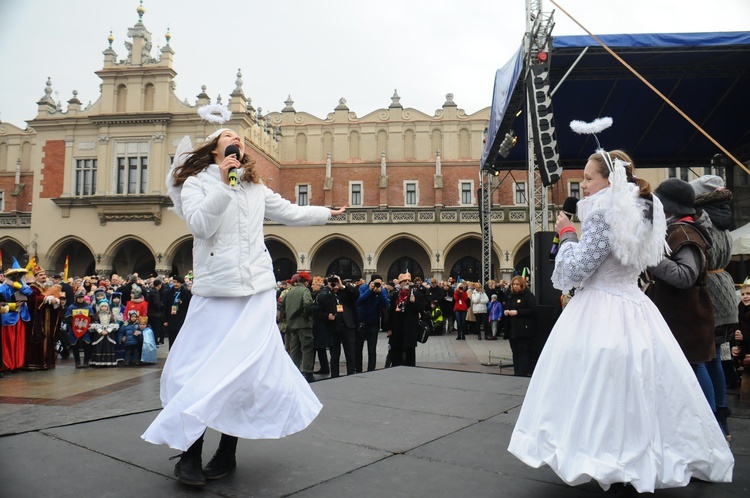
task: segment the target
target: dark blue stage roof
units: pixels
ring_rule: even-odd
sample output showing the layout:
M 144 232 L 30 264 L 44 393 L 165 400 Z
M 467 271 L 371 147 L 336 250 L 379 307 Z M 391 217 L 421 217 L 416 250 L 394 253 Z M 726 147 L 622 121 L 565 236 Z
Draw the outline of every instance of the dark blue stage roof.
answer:
M 608 149 L 620 148 L 630 152 L 638 167 L 685 166 L 708 166 L 712 157 L 720 150 L 588 35 L 554 37 L 551 53 L 551 88 L 554 89 L 584 49 L 588 50 L 557 90 L 552 99 L 560 157 L 564 168 L 582 168 L 595 146 L 593 138 L 574 134 L 568 124 L 574 119 L 590 121 L 598 117 L 609 116 L 614 120 L 613 126 L 599 135 L 602 146 Z M 750 32 L 745 32 L 714 33 L 603 35 L 598 37 L 741 161 L 750 160 Z M 526 160 L 525 137 L 525 120 L 519 117 L 510 124 L 519 136 L 518 145 L 512 150 L 507 160 L 497 157 L 494 163 L 508 169 L 524 169 Z M 507 109 L 506 125 L 518 109 Z M 522 91 L 523 85 L 520 81 L 514 92 Z

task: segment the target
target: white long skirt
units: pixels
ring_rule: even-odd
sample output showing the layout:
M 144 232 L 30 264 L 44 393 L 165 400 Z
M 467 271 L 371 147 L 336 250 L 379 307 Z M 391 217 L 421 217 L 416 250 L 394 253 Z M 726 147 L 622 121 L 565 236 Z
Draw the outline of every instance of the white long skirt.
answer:
M 731 482 L 734 459 L 693 371 L 657 308 L 646 296 L 638 302 L 592 288 L 579 291 L 565 309 L 552 330 L 530 382 L 508 450 L 529 466 L 537 468 L 547 464 L 567 484 L 578 485 L 595 479 L 605 491 L 614 483 L 628 482 L 639 492 L 653 492 L 655 488 L 687 486 L 692 476 L 705 481 Z
M 185 322 L 169 354 L 161 378 L 161 398 L 163 409 L 141 437 L 154 444 L 166 444 L 173 448 L 184 451 L 209 427 L 226 434 L 248 439 L 281 438 L 306 428 L 321 411 L 321 404 L 285 350 L 275 319 L 276 307 L 275 292 L 271 290 L 254 296 L 209 298 L 192 296 Z

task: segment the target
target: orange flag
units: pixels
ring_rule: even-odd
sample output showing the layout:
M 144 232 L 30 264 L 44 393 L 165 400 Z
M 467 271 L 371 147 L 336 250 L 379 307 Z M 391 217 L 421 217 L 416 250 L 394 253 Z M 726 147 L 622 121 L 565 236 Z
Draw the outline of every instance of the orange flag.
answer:
M 68 278 L 69 258 L 69 257 L 67 254 L 66 257 L 64 265 L 63 278 L 63 282 L 67 282 Z

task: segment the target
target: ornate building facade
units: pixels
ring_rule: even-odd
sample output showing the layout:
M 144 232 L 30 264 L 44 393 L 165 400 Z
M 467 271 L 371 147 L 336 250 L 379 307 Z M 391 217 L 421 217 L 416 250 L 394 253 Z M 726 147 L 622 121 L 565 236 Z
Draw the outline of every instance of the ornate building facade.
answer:
M 467 115 L 448 94 L 442 106 L 431 115 L 402 105 L 395 91 L 388 106 L 359 117 L 349 110 L 344 99 L 324 119 L 296 110 L 290 96 L 281 112 L 261 113 L 244 94 L 242 75 L 238 69 L 235 87 L 225 104 L 234 114 L 226 125 L 236 130 L 244 139 L 265 184 L 294 203 L 349 207 L 346 212 L 323 227 L 292 228 L 266 222 L 266 240 L 279 280 L 303 269 L 319 275 L 335 272 L 350 279 L 377 273 L 389 278 L 405 270 L 426 277 L 479 279 L 482 249 L 478 207 L 479 165 L 490 108 Z M 204 87 L 193 103 L 177 97 L 170 34 L 166 33 L 167 45 L 155 51 L 139 10 L 139 20 L 129 30 L 125 57 L 118 58 L 111 35 L 98 76 L 102 80 L 100 98 L 85 109 L 75 91 L 65 107 L 54 100 L 50 79 L 26 129 L 0 122 L 0 248 L 5 268 L 13 255 L 21 261 L 34 254 L 48 271 L 61 271 L 68 257 L 70 276 L 98 273 L 183 274 L 192 269 L 192 239 L 182 220 L 172 213 L 164 182 L 178 142 L 188 134 L 195 146 L 216 128 L 200 119 L 196 108 L 212 102 Z M 529 232 L 526 172 L 515 171 L 494 179 L 492 222 L 493 236 L 492 277 L 505 278 L 529 263 Z M 581 171 L 567 171 L 550 193 L 553 206 L 580 192 Z

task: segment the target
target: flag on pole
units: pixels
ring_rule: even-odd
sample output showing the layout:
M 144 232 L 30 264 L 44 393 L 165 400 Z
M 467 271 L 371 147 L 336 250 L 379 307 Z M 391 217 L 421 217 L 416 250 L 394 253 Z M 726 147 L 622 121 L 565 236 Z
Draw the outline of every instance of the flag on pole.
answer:
M 67 283 L 68 277 L 69 261 L 69 257 L 70 256 L 66 255 L 64 266 L 63 275 L 63 281 Z
M 33 276 L 33 270 L 36 265 L 36 256 L 31 256 L 25 268 L 27 271 L 27 277 L 29 277 Z

